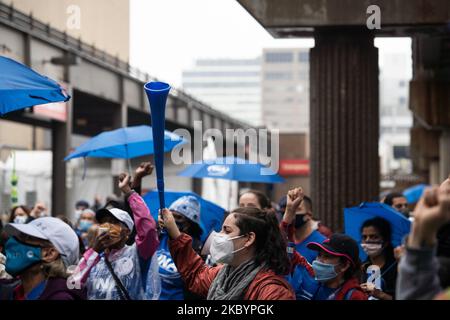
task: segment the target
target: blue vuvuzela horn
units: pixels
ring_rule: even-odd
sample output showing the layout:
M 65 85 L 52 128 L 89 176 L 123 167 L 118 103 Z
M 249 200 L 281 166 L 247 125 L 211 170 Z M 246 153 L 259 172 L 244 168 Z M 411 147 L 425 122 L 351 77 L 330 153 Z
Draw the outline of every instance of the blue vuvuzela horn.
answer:
M 149 82 L 144 85 L 144 88 L 148 98 L 150 106 L 152 131 L 153 135 L 155 165 L 156 171 L 158 195 L 159 195 L 160 209 L 165 208 L 164 191 L 164 175 L 163 171 L 164 167 L 164 143 L 165 121 L 165 110 L 167 97 L 171 88 L 169 84 L 162 82 Z

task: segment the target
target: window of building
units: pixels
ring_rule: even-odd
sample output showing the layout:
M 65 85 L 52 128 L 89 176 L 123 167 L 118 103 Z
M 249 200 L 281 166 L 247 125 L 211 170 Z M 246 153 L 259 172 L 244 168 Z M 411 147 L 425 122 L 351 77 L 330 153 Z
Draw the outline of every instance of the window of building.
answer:
M 265 61 L 268 63 L 292 63 L 293 61 L 293 53 L 291 52 L 267 52 L 265 55 Z
M 393 154 L 395 159 L 408 158 L 410 158 L 410 153 L 409 146 L 394 146 L 393 149 Z
M 205 71 L 186 71 L 184 72 L 183 73 L 183 77 L 247 77 L 245 76 L 252 77 L 257 77 L 259 76 L 259 72 L 255 71 Z
M 301 71 L 300 71 L 298 75 L 299 75 L 299 79 L 302 80 L 308 80 L 309 78 L 309 70 L 303 70 Z
M 289 92 L 294 92 L 296 91 L 296 87 L 294 86 L 290 86 L 286 87 L 284 91 Z
M 298 61 L 301 62 L 309 62 L 309 52 L 300 52 L 298 55 Z
M 199 66 L 259 66 L 260 64 L 260 59 L 253 59 L 249 60 L 245 59 L 202 59 L 196 61 L 196 65 Z
M 265 79 L 268 80 L 291 80 L 292 78 L 292 73 L 290 72 L 266 72 L 265 75 Z
M 259 87 L 261 83 L 257 82 L 219 82 L 191 83 L 187 82 L 189 83 L 183 83 L 183 88 L 187 89 L 194 88 L 231 88 L 238 87 L 236 88 L 243 87 Z

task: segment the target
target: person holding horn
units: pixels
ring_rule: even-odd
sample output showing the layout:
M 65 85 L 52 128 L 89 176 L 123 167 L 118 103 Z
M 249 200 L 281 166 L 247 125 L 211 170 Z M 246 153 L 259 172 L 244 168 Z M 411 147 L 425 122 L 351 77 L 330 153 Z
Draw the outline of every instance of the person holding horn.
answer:
M 154 254 L 159 244 L 156 224 L 148 208 L 140 195 L 131 189 L 131 177 L 123 172 L 119 177 L 119 187 L 124 194 L 133 213 L 133 219 L 128 212 L 121 209 L 108 206 L 97 211 L 96 218 L 99 224 L 98 232 L 91 248 L 85 252 L 70 282 L 74 285 L 86 286 L 88 299 L 103 300 L 134 300 L 155 299 L 155 295 L 158 296 L 157 287 L 149 288 L 157 283 L 158 273 L 158 264 Z M 128 238 L 135 227 L 136 231 L 135 242 L 131 245 L 126 245 Z
M 218 265 L 214 267 L 207 266 L 200 256 L 192 248 L 192 238 L 186 234 L 179 231 L 172 212 L 166 208 L 160 211 L 159 224 L 167 230 L 170 238 L 169 247 L 172 258 L 187 287 L 190 291 L 210 300 L 294 300 L 295 296 L 292 289 L 283 276 L 288 273 L 290 265 L 286 249 L 286 244 L 283 240 L 275 215 L 256 208 L 248 207 L 234 209 L 224 221 L 221 232 L 216 234 L 212 240 L 210 251 L 212 258 Z

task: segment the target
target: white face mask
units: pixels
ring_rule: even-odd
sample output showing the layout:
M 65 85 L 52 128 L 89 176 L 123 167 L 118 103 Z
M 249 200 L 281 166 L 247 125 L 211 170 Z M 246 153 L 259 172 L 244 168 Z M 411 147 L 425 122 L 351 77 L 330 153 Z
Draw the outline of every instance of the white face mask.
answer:
M 382 253 L 383 247 L 382 243 L 362 243 L 361 246 L 365 252 L 368 256 L 375 257 Z
M 224 234 L 218 233 L 213 236 L 210 252 L 213 262 L 217 263 L 221 263 L 228 264 L 232 262 L 234 254 L 244 249 L 246 247 L 243 247 L 237 250 L 234 250 L 234 245 L 232 240 L 244 237 L 244 235 L 238 236 L 231 238 Z
M 14 219 L 14 223 L 21 224 L 25 224 L 27 221 L 28 217 L 26 216 L 16 216 Z

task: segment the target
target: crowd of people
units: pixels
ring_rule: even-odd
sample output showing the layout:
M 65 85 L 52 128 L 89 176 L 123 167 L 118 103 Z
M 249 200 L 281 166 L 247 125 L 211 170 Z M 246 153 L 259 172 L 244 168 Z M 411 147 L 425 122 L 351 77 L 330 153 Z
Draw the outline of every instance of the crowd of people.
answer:
M 97 199 L 92 207 L 85 201 L 77 201 L 73 222 L 62 216 L 50 217 L 44 204 L 39 202 L 31 210 L 22 205 L 12 208 L 8 224 L 2 227 L 0 239 L 0 300 L 240 300 L 369 300 L 450 299 L 450 177 L 440 185 L 426 189 L 413 211 L 409 211 L 406 199 L 401 193 L 392 193 L 380 200 L 412 221 L 411 231 L 397 248 L 392 245 L 393 227 L 385 218 L 375 217 L 365 220 L 360 229 L 360 241 L 340 232 L 334 232 L 315 218 L 312 201 L 299 186 L 292 189 L 276 205 L 261 191 L 247 190 L 239 196 L 239 206 L 224 215 L 221 231 L 205 230 L 201 221 L 201 204 L 195 196 L 183 196 L 159 212 L 156 222 L 141 195 L 142 178 L 152 173 L 154 167 L 149 163 L 142 163 L 131 176 L 126 173 L 120 174 L 118 185 L 123 197 L 108 199 L 104 205 Z M 366 258 L 361 262 L 361 249 Z M 210 235 L 202 242 L 204 234 Z

